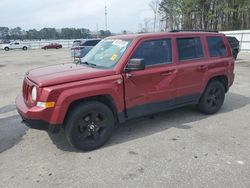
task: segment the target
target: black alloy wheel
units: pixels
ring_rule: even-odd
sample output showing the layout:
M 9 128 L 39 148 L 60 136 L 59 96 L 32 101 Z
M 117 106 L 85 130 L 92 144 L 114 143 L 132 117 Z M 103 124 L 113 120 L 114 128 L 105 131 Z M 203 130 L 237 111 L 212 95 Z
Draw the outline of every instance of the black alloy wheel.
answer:
M 198 105 L 198 109 L 202 112 L 206 114 L 212 114 L 217 112 L 221 107 L 224 101 L 225 97 L 225 88 L 223 84 L 221 82 L 217 81 L 212 81 L 207 87 L 200 100 Z
M 76 108 L 72 113 L 67 121 L 65 130 L 67 138 L 70 143 L 77 148 L 83 150 L 87 150 L 85 151 L 96 149 L 100 147 L 110 138 L 113 131 L 114 125 L 114 118 L 113 113 L 108 106 L 102 103 L 94 101 L 84 103 Z

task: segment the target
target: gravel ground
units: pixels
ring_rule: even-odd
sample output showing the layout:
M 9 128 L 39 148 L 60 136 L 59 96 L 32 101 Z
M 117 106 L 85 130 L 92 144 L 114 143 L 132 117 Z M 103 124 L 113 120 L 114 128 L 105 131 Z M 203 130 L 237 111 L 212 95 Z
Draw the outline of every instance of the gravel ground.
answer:
M 103 148 L 90 152 L 82 152 L 73 148 L 67 143 L 63 131 L 56 135 L 51 135 L 46 132 L 25 128 L 15 110 L 14 100 L 21 88 L 23 76 L 27 70 L 37 67 L 71 61 L 69 49 L 59 50 L 37 50 L 0 52 L 0 174 L 0 187 L 97 187 L 198 187 L 250 187 L 250 116 L 250 53 L 239 53 L 239 59 L 236 63 L 236 78 L 233 86 L 226 96 L 225 102 L 219 113 L 211 116 L 202 115 L 192 106 L 157 114 L 153 116 L 136 119 L 123 124 L 115 130 L 113 137 Z

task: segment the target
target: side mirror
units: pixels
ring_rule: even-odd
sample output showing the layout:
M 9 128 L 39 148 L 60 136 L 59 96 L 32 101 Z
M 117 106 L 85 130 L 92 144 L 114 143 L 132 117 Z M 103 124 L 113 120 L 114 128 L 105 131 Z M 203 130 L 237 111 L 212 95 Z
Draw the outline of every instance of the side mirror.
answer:
M 125 68 L 125 72 L 128 72 L 138 70 L 144 70 L 145 68 L 145 64 L 144 59 L 134 58 L 135 59 L 130 59 L 128 63 Z

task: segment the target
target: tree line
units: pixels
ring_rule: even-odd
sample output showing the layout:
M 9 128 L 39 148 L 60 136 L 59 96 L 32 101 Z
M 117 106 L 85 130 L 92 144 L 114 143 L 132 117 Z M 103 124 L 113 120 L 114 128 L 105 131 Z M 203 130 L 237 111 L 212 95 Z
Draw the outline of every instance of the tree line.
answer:
M 159 14 L 162 22 L 166 24 L 164 29 L 168 30 L 179 29 L 194 29 L 217 30 L 239 30 L 250 29 L 250 0 L 162 0 L 159 4 Z M 159 0 L 152 0 L 157 1 Z
M 0 39 L 13 40 L 24 40 L 28 39 L 30 40 L 51 39 L 70 39 L 91 38 L 104 38 L 111 35 L 111 33 L 108 29 L 107 31 L 101 30 L 97 32 L 92 32 L 88 29 L 84 28 L 64 28 L 60 29 L 50 28 L 44 28 L 40 30 L 32 29 L 26 31 L 19 27 L 12 28 L 4 27 L 0 27 Z

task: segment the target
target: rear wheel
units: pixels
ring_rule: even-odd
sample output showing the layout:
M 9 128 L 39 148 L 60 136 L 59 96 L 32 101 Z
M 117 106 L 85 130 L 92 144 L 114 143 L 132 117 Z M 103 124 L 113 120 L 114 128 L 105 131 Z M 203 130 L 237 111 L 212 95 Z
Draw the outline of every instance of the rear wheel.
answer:
M 112 112 L 110 108 L 104 104 L 96 101 L 89 101 L 91 102 L 86 102 L 79 106 L 77 106 L 69 116 L 66 122 L 65 132 L 68 140 L 72 145 L 79 149 L 87 151 L 96 149 L 100 147 L 105 144 L 107 140 L 111 137 L 114 127 L 114 117 Z
M 5 47 L 4 49 L 5 51 L 9 51 L 9 47 Z
M 26 51 L 27 49 L 26 45 L 25 47 L 24 45 L 23 50 Z
M 217 112 L 221 107 L 224 101 L 225 95 L 225 90 L 224 86 L 221 82 L 217 81 L 213 81 L 209 83 L 202 96 L 199 102 L 198 107 L 198 108 L 202 113 L 207 114 L 213 114 Z

